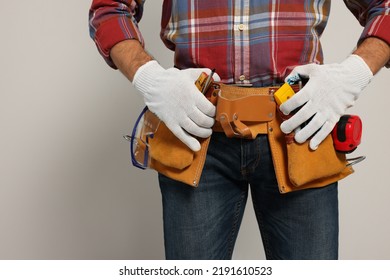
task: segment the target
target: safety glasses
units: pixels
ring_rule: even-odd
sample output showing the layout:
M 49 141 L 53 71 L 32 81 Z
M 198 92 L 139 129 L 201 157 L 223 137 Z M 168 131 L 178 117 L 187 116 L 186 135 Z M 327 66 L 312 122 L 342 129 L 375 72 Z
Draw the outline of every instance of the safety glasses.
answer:
M 134 126 L 131 136 L 125 134 L 124 138 L 130 142 L 130 151 L 132 163 L 135 167 L 142 169 L 148 168 L 150 164 L 150 147 L 149 142 L 154 136 L 161 122 L 159 118 L 145 107 L 142 111 L 137 120 Z

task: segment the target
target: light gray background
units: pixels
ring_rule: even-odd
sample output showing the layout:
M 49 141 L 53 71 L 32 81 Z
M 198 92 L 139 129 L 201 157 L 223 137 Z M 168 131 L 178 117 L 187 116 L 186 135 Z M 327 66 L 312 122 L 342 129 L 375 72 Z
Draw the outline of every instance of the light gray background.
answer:
M 129 132 L 143 105 L 142 100 L 122 75 L 106 66 L 89 37 L 87 19 L 90 0 L 49 1 L 23 1 L 17 4 L 1 0 L 0 7 L 0 182 L 0 259 L 164 259 L 160 195 L 155 172 L 142 171 L 132 167 L 129 161 L 129 148 L 122 135 Z M 390 185 L 388 181 L 389 144 L 388 105 L 390 101 L 388 86 L 389 70 L 382 70 L 370 85 L 350 112 L 359 114 L 364 122 L 363 142 L 354 155 L 366 154 L 367 160 L 356 166 L 356 174 L 340 182 L 340 259 L 390 259 L 390 230 L 388 221 Z M 362 29 L 341 1 L 333 1 L 331 18 L 323 39 L 326 62 L 340 62 L 352 49 Z M 162 1 L 148 0 L 141 25 L 147 44 L 147 48 L 165 67 L 172 66 L 172 53 L 165 49 L 159 39 L 159 22 Z M 249 202 L 234 254 L 234 259 L 263 259 L 264 255 L 251 203 Z

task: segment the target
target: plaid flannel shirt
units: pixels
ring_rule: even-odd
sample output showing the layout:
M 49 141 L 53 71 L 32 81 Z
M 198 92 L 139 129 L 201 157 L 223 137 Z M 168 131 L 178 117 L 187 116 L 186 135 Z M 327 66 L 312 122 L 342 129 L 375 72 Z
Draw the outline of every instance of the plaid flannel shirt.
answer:
M 331 0 L 214 0 L 164 0 L 161 22 L 161 38 L 167 47 L 175 52 L 175 66 L 179 68 L 201 67 L 216 68 L 224 83 L 266 85 L 280 83 L 295 66 L 310 63 L 322 63 L 323 59 L 320 38 L 328 20 Z M 128 39 L 137 39 L 144 45 L 144 41 L 138 27 L 138 23 L 142 16 L 145 0 L 93 0 L 89 15 L 90 33 L 103 57 L 111 67 L 116 68 L 110 57 L 110 50 L 118 42 Z M 364 0 L 360 1 L 344 0 L 346 5 L 364 28 L 359 41 L 371 36 L 379 37 L 390 45 L 390 0 Z

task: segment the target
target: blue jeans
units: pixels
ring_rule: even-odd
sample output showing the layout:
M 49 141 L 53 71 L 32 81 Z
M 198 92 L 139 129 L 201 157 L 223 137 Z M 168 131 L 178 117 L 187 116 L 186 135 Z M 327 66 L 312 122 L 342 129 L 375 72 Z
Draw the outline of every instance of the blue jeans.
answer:
M 255 140 L 233 139 L 226 138 L 223 133 L 213 133 L 199 187 L 195 188 L 168 178 L 159 173 L 159 181 L 162 194 L 165 249 L 167 259 L 231 259 L 244 211 L 250 186 L 253 204 L 267 259 L 338 259 L 338 194 L 337 183 L 322 188 L 310 189 L 284 194 L 279 193 L 270 151 L 267 135 L 260 135 Z

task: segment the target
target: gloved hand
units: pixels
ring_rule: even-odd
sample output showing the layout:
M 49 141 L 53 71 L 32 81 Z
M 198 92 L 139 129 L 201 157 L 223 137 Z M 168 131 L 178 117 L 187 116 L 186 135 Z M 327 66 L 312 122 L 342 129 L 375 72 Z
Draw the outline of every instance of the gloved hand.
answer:
M 196 151 L 200 150 L 200 143 L 194 136 L 205 138 L 211 136 L 216 108 L 197 88 L 195 82 L 202 72 L 210 73 L 211 69 L 199 68 L 192 68 L 184 70 L 173 68 L 165 69 L 156 62 L 158 61 L 152 60 L 141 66 L 135 74 L 133 81 L 134 86 L 141 94 L 144 98 L 145 103 L 151 111 L 159 117 L 172 132 L 176 136 L 192 150 Z M 219 77 L 215 73 L 214 80 L 218 81 Z
M 282 123 L 281 130 L 285 133 L 289 133 L 314 116 L 305 127 L 296 131 L 295 140 L 299 143 L 303 143 L 315 133 L 313 137 L 310 141 L 310 148 L 314 150 L 318 148 L 318 146 L 327 136 L 333 129 L 335 125 L 348 108 L 354 105 L 361 92 L 369 83 L 372 79 L 373 75 L 370 69 L 363 59 L 357 55 L 351 55 L 341 63 L 320 65 L 314 64 L 310 64 L 296 67 L 286 79 L 287 82 L 298 75 L 309 79 L 306 85 L 296 94 L 292 98 L 285 102 L 280 106 L 280 110 L 286 115 L 303 105 L 294 116 Z

